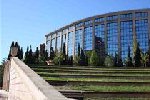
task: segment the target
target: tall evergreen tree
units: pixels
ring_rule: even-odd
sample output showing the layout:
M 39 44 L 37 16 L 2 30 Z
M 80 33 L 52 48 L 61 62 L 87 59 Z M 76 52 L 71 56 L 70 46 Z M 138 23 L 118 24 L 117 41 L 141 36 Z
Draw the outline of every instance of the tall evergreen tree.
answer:
M 18 47 L 19 46 L 17 41 L 16 43 L 15 41 L 15 43 L 14 47 Z
M 19 57 L 17 58 L 21 59 L 21 50 L 19 44 L 18 46 L 18 51 L 16 57 Z
M 135 52 L 134 61 L 134 66 L 136 67 L 140 67 L 141 65 L 141 51 L 139 47 L 139 44 L 138 44 Z
M 82 65 L 86 65 L 86 61 L 85 63 L 86 59 L 86 57 L 84 52 L 82 48 L 81 49 L 80 62 L 79 60 L 81 66 Z
M 45 60 L 48 60 L 48 52 L 49 51 L 45 50 L 45 55 L 44 53 L 45 57 Z
M 118 55 L 119 54 L 115 53 L 114 62 L 114 66 L 117 67 L 118 65 Z
M 35 56 L 35 63 L 38 64 L 39 62 L 39 53 L 40 55 L 38 47 L 36 47 Z
M 11 45 L 11 47 L 14 47 L 15 46 L 14 41 L 13 41 Z
M 24 60 L 27 65 L 29 62 L 29 47 L 27 47 L 27 49 L 25 53 L 25 58 L 24 56 L 25 59 Z
M 135 57 L 137 46 L 138 45 L 137 40 L 135 36 L 133 36 L 133 59 Z
M 20 58 L 23 59 L 23 47 L 21 47 L 20 54 Z
M 128 67 L 132 67 L 133 66 L 132 59 L 130 55 L 130 46 L 128 46 L 128 55 L 126 65 Z
M 54 58 L 55 53 L 54 52 L 53 47 L 51 47 L 50 50 L 50 60 L 53 60 Z
M 34 62 L 33 59 L 33 54 L 31 44 L 30 46 L 29 55 L 28 56 L 29 60 L 29 64 L 32 64 Z
M 78 58 L 80 55 L 80 44 L 78 42 Z

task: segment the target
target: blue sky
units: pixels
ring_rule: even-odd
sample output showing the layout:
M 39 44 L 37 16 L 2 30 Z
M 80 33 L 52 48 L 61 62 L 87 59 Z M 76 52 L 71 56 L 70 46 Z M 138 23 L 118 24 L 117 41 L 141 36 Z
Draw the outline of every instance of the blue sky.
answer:
M 31 43 L 33 50 L 41 43 L 45 43 L 45 35 L 50 32 L 55 30 L 63 26 L 80 19 L 92 16 L 106 13 L 111 12 L 125 10 L 133 9 L 150 8 L 150 0 L 1 0 L 0 3 L 0 56 L 0 63 L 3 58 L 7 57 L 12 40 L 13 41 L 17 41 L 24 49 L 24 51 L 26 51 L 26 47 L 30 45 Z

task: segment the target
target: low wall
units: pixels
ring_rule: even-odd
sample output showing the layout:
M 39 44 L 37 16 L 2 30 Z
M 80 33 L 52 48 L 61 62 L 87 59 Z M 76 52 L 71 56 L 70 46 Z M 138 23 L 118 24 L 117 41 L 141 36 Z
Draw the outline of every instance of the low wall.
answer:
M 8 99 L 13 100 L 70 100 L 61 94 L 61 93 L 54 89 L 54 87 L 50 85 L 42 78 L 38 75 L 26 65 L 20 60 L 16 57 L 12 57 L 11 59 L 9 72 L 10 76 L 9 87 Z

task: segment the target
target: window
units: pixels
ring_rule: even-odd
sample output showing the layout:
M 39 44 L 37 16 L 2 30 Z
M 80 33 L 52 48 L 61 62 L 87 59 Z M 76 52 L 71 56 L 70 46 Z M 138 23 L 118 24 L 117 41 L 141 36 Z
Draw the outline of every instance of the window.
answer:
M 136 12 L 135 15 L 136 18 L 143 18 L 148 17 L 148 13 L 146 12 Z
M 61 46 L 60 37 L 60 36 L 56 38 L 57 40 L 57 50 L 60 51 Z
M 115 53 L 118 53 L 118 24 L 115 22 L 111 23 L 107 23 L 107 44 L 108 54 L 111 55 L 115 56 Z
M 85 25 L 87 25 L 92 24 L 92 20 L 87 20 L 89 21 L 85 21 Z
M 107 19 L 108 21 L 117 20 L 118 18 L 118 16 L 116 15 L 112 15 L 114 16 L 108 16 Z
M 73 54 L 73 35 L 74 33 L 73 32 L 69 32 L 68 35 L 68 56 L 72 56 Z
M 130 47 L 130 55 L 132 55 L 133 43 L 133 28 L 132 30 L 133 26 L 133 22 L 131 21 L 122 21 L 121 23 L 120 21 L 121 27 L 120 31 L 121 33 L 121 51 L 122 49 L 121 54 L 122 60 L 125 60 L 127 58 L 128 52 L 128 47 Z
M 138 42 L 142 51 L 143 53 L 144 51 L 144 53 L 148 51 L 148 33 L 149 35 L 148 30 L 148 20 L 146 19 L 142 20 L 136 20 L 135 24 L 136 28 L 135 31 L 136 29 L 136 34 Z
M 129 14 L 122 14 L 120 15 L 120 19 L 126 19 L 127 18 L 132 19 L 132 13 L 127 13 Z
M 82 34 L 83 36 L 83 30 L 76 30 L 75 35 L 75 54 L 79 53 L 78 52 L 78 46 L 80 46 L 80 48 L 83 48 L 82 44 L 83 40 Z
M 95 22 L 101 22 L 105 21 L 105 18 L 101 17 L 102 18 L 97 18 L 96 17 Z
M 55 42 L 56 42 L 54 37 L 51 41 L 51 47 L 53 47 L 54 52 L 55 50 Z
M 105 40 L 105 34 L 104 36 L 105 32 L 105 25 L 103 24 L 99 24 L 101 25 L 96 25 L 95 28 L 95 48 L 99 55 L 104 56 L 105 56 L 105 43 L 104 38 Z
M 86 27 L 84 31 L 85 31 L 84 36 L 84 50 L 92 50 L 92 35 L 93 29 L 92 31 L 93 27 Z
M 83 26 L 83 22 L 81 22 L 77 24 L 76 23 L 76 27 L 80 27 Z

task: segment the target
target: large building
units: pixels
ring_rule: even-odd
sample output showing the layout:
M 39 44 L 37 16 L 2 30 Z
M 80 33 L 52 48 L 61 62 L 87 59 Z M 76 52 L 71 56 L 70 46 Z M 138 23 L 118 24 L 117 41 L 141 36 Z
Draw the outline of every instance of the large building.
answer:
M 84 51 L 91 50 L 96 50 L 99 54 L 104 56 L 107 55 L 112 55 L 114 56 L 116 52 L 123 60 L 127 57 L 128 51 L 128 47 L 130 47 L 131 53 L 132 55 L 133 42 L 133 38 L 135 37 L 139 44 L 142 51 L 143 52 L 147 52 L 149 48 L 150 44 L 149 42 L 150 38 L 150 8 L 146 9 L 130 10 L 109 13 L 86 18 L 72 23 L 46 35 L 46 40 L 47 50 L 50 52 L 51 47 L 53 47 L 53 50 L 62 50 L 63 44 L 65 44 L 66 50 L 66 54 L 68 54 L 68 56 L 73 56 L 77 54 L 78 50 L 78 46 L 80 46 Z

